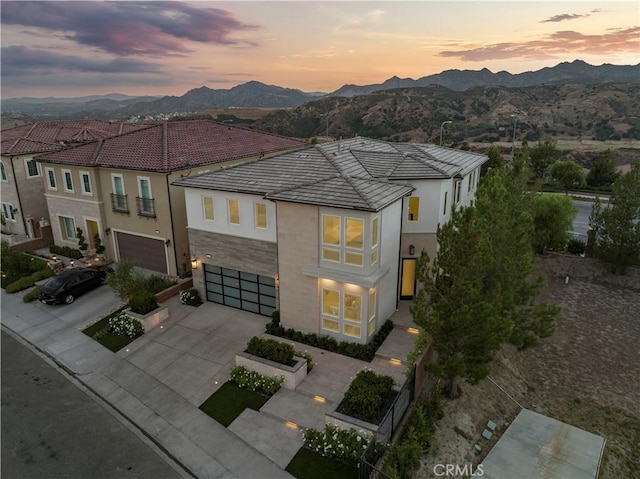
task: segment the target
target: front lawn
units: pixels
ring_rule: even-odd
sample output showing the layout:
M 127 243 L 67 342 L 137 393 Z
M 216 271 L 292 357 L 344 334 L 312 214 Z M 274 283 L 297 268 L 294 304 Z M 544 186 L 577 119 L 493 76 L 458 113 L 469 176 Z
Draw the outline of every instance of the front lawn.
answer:
M 285 470 L 298 479 L 323 479 L 327 478 L 338 479 L 358 479 L 359 473 L 357 467 L 323 456 L 318 453 L 302 447 L 287 466 Z
M 255 392 L 240 388 L 235 384 L 231 382 L 226 382 L 198 408 L 227 428 L 247 407 L 257 411 L 266 403 L 269 398 Z
M 126 308 L 125 306 L 112 313 L 104 318 L 83 330 L 82 332 L 86 335 L 97 341 L 104 346 L 113 352 L 116 352 L 123 348 L 134 340 L 128 336 L 114 334 L 109 331 L 109 319 L 116 316 Z

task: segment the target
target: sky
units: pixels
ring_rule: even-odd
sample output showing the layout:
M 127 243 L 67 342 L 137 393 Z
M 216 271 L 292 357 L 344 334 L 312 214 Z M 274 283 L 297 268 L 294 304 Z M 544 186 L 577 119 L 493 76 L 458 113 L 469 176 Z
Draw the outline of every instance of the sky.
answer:
M 640 61 L 640 2 L 598 1 L 414 1 L 191 1 L 181 2 L 159 1 L 1 1 L 0 8 L 1 25 L 0 92 L 2 99 L 21 97 L 71 97 L 112 93 L 135 95 L 180 95 L 200 86 L 224 90 L 251 80 L 311 92 L 332 92 L 346 84 L 362 85 L 380 83 L 393 76 L 414 79 L 452 69 L 507 71 L 514 74 L 549 67 L 579 59 L 591 64 L 637 65 Z

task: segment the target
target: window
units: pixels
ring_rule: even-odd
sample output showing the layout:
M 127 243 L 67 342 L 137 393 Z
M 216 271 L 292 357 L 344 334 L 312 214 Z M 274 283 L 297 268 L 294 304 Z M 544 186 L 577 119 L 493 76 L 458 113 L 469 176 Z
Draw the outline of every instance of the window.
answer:
M 369 296 L 369 303 L 368 310 L 369 308 L 368 315 L 368 319 L 371 320 L 375 317 L 376 313 L 376 290 L 374 289 L 370 289 Z
M 81 171 L 80 174 L 82 193 L 86 195 L 91 195 L 92 193 L 91 183 L 90 178 L 90 173 Z
M 213 199 L 214 198 L 206 196 L 202 196 L 203 204 L 204 219 L 207 220 L 214 221 L 214 216 Z
M 73 217 L 60 216 L 59 219 L 62 238 L 69 241 L 76 240 L 76 230 L 75 221 Z
M 57 185 L 55 175 L 55 171 L 51 168 L 46 168 L 47 184 L 48 188 L 52 190 L 57 190 Z
M 344 262 L 351 265 L 358 266 L 363 266 L 363 255 L 359 253 L 345 252 L 344 257 Z
M 340 293 L 337 291 L 323 288 L 322 303 L 322 311 L 324 315 L 335 317 L 339 317 L 340 309 Z
M 455 182 L 455 198 L 456 203 L 459 203 L 460 202 L 461 194 L 461 181 L 459 180 Z
M 379 217 L 375 217 L 372 221 L 371 235 L 372 239 L 372 247 L 378 246 Z
M 346 247 L 351 248 L 363 250 L 364 221 L 360 219 L 346 218 L 345 221 L 345 241 Z
M 154 202 L 151 190 L 150 181 L 149 177 L 138 177 L 139 201 L 138 209 L 139 214 L 149 216 L 155 216 Z
M 262 203 L 255 203 L 255 224 L 256 228 L 267 228 L 267 208 L 266 204 Z
M 15 222 L 16 221 L 15 216 L 15 211 L 12 204 L 8 203 L 2 203 L 2 211 L 1 211 L 7 221 Z
M 340 245 L 341 233 L 341 218 L 337 216 L 323 215 L 323 243 L 331 245 Z
M 344 334 L 347 335 L 360 338 L 361 336 L 361 327 L 359 326 L 348 324 L 345 323 L 343 326 L 344 330 Z
M 7 175 L 5 167 L 4 162 L 0 162 L 0 168 L 1 180 L 4 181 L 8 181 Z
M 409 197 L 408 206 L 408 221 L 413 222 L 418 221 L 419 217 L 419 197 Z
M 27 178 L 37 177 L 41 176 L 39 167 L 37 163 L 34 159 L 28 159 L 30 160 L 25 160 L 25 168 L 27 176 Z
M 468 190 L 466 191 L 470 192 L 471 191 L 472 183 L 472 179 L 475 172 L 471 172 L 473 173 L 468 177 Z
M 323 260 L 331 261 L 336 262 L 340 262 L 340 251 L 338 250 L 331 249 L 327 248 L 323 248 L 322 250 L 322 254 Z
M 127 203 L 127 197 L 125 193 L 124 183 L 122 175 L 112 174 L 113 191 L 112 196 L 112 207 L 114 211 L 127 212 L 129 211 Z
M 378 250 L 376 249 L 372 251 L 371 256 L 371 264 L 374 265 L 378 260 Z
M 63 175 L 63 179 L 64 189 L 67 192 L 74 192 L 72 175 L 70 170 L 62 170 Z
M 447 206 L 448 192 L 445 192 L 444 199 L 443 215 L 446 215 L 447 213 Z
M 348 320 L 353 321 L 360 323 L 361 319 L 361 313 L 362 307 L 361 302 L 361 296 L 353 294 L 344 294 L 344 301 L 345 305 L 344 318 Z
M 239 205 L 237 200 L 228 200 L 228 205 L 229 223 L 234 224 L 239 224 L 240 222 L 239 211 Z

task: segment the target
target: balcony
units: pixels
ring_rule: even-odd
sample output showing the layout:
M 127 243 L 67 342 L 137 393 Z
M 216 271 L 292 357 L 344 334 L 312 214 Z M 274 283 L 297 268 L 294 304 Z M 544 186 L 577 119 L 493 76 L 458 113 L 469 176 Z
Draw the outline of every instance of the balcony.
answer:
M 112 193 L 111 195 L 112 211 L 122 213 L 129 214 L 129 210 L 127 198 L 127 195 L 123 195 Z
M 136 197 L 137 209 L 138 215 L 147 217 L 156 218 L 155 204 L 155 200 L 152 198 Z

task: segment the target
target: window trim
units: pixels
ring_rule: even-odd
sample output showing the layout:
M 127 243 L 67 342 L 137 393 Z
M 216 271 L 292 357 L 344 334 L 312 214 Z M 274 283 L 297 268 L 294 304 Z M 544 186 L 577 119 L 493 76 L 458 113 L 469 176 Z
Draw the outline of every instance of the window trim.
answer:
M 146 176 L 137 176 L 138 194 L 139 198 L 149 199 L 153 199 L 153 195 L 151 183 L 151 178 Z M 149 195 L 151 196 L 145 198 L 142 194 L 142 181 L 147 181 L 148 183 Z
M 62 169 L 63 189 L 66 192 L 70 193 L 74 193 L 73 177 L 72 174 L 71 170 L 67 169 Z M 67 173 L 69 179 L 71 183 L 71 187 L 69 190 L 67 183 Z
M 201 195 L 202 200 L 201 200 L 203 215 L 203 219 L 206 221 L 214 222 L 215 220 L 214 198 L 212 196 L 206 195 Z M 211 201 L 211 218 L 207 217 L 207 211 L 205 200 L 208 200 L 207 199 Z
M 24 158 L 25 175 L 27 179 L 38 178 L 42 176 L 42 173 L 40 165 L 34 158 L 29 158 L 31 159 Z M 37 174 L 35 175 L 30 175 L 29 173 L 29 169 L 28 164 L 32 161 L 33 161 L 36 167 Z
M 75 217 L 71 216 L 62 215 L 58 215 L 58 222 L 60 227 L 61 239 L 68 242 L 73 242 L 77 241 L 77 234 L 76 236 L 77 227 Z M 71 219 L 73 223 L 72 231 L 74 236 L 70 239 L 67 235 L 66 224 L 65 224 L 63 229 L 63 219 L 65 218 Z
M 8 182 L 8 176 L 6 171 L 6 167 L 4 163 L 4 161 L 0 161 L 0 180 L 4 182 Z
M 50 167 L 46 167 L 45 170 L 45 174 L 47 182 L 47 186 L 49 190 L 53 190 L 56 191 L 58 190 L 57 185 L 57 181 L 55 173 L 55 169 Z M 53 178 L 53 186 L 51 185 L 51 181 Z M 52 176 L 49 175 L 51 174 Z
M 461 198 L 462 182 L 461 180 L 456 180 L 455 183 L 454 187 L 455 195 L 455 202 L 456 204 L 460 203 Z
M 227 202 L 227 209 L 228 217 L 227 217 L 229 225 L 240 225 L 240 209 L 239 200 L 235 199 L 229 199 L 228 197 Z M 232 216 L 231 205 L 235 204 L 236 211 L 237 217 L 237 222 L 233 222 L 232 220 Z
M 5 202 L 1 202 L 1 211 L 4 215 L 5 216 L 5 220 L 13 223 L 17 223 L 17 220 L 15 216 L 15 210 L 12 203 Z
M 119 195 L 126 196 L 126 191 L 124 179 L 123 175 L 119 173 L 112 173 L 111 175 L 112 191 L 114 194 Z M 118 178 L 121 180 L 122 188 L 122 193 L 117 193 L 115 185 L 116 187 L 115 179 Z
M 258 202 L 254 202 L 254 214 L 255 228 L 260 229 L 268 229 L 268 220 L 267 216 L 268 212 L 267 205 L 266 203 Z M 258 223 L 258 208 L 259 206 L 264 207 L 264 226 L 260 226 Z
M 91 181 L 91 176 L 89 172 L 87 171 L 80 171 L 79 173 L 81 188 L 82 195 L 93 196 L 92 186 Z M 86 176 L 88 180 L 89 188 L 88 192 L 85 189 L 85 187 L 84 176 Z
M 333 214 L 323 213 L 321 216 L 321 236 L 322 244 L 330 247 L 336 249 L 340 249 L 342 246 L 342 221 L 343 217 Z M 324 235 L 325 229 L 325 217 L 331 217 L 339 219 L 339 227 L 340 229 L 338 235 L 338 243 L 329 243 L 325 242 L 325 233 Z
M 344 219 L 344 248 L 357 251 L 362 251 L 364 250 L 366 230 L 366 222 L 364 219 L 355 217 L 345 216 Z M 349 246 L 347 238 L 347 223 L 348 221 L 360 222 L 362 226 L 362 232 L 361 230 L 362 239 L 360 247 L 354 246 Z
M 407 204 L 407 221 L 410 222 L 415 223 L 419 221 L 420 213 L 420 197 L 416 196 L 409 196 Z M 416 218 L 414 219 L 410 210 L 412 209 L 411 206 L 412 200 L 414 200 L 418 203 L 416 208 L 417 212 Z

